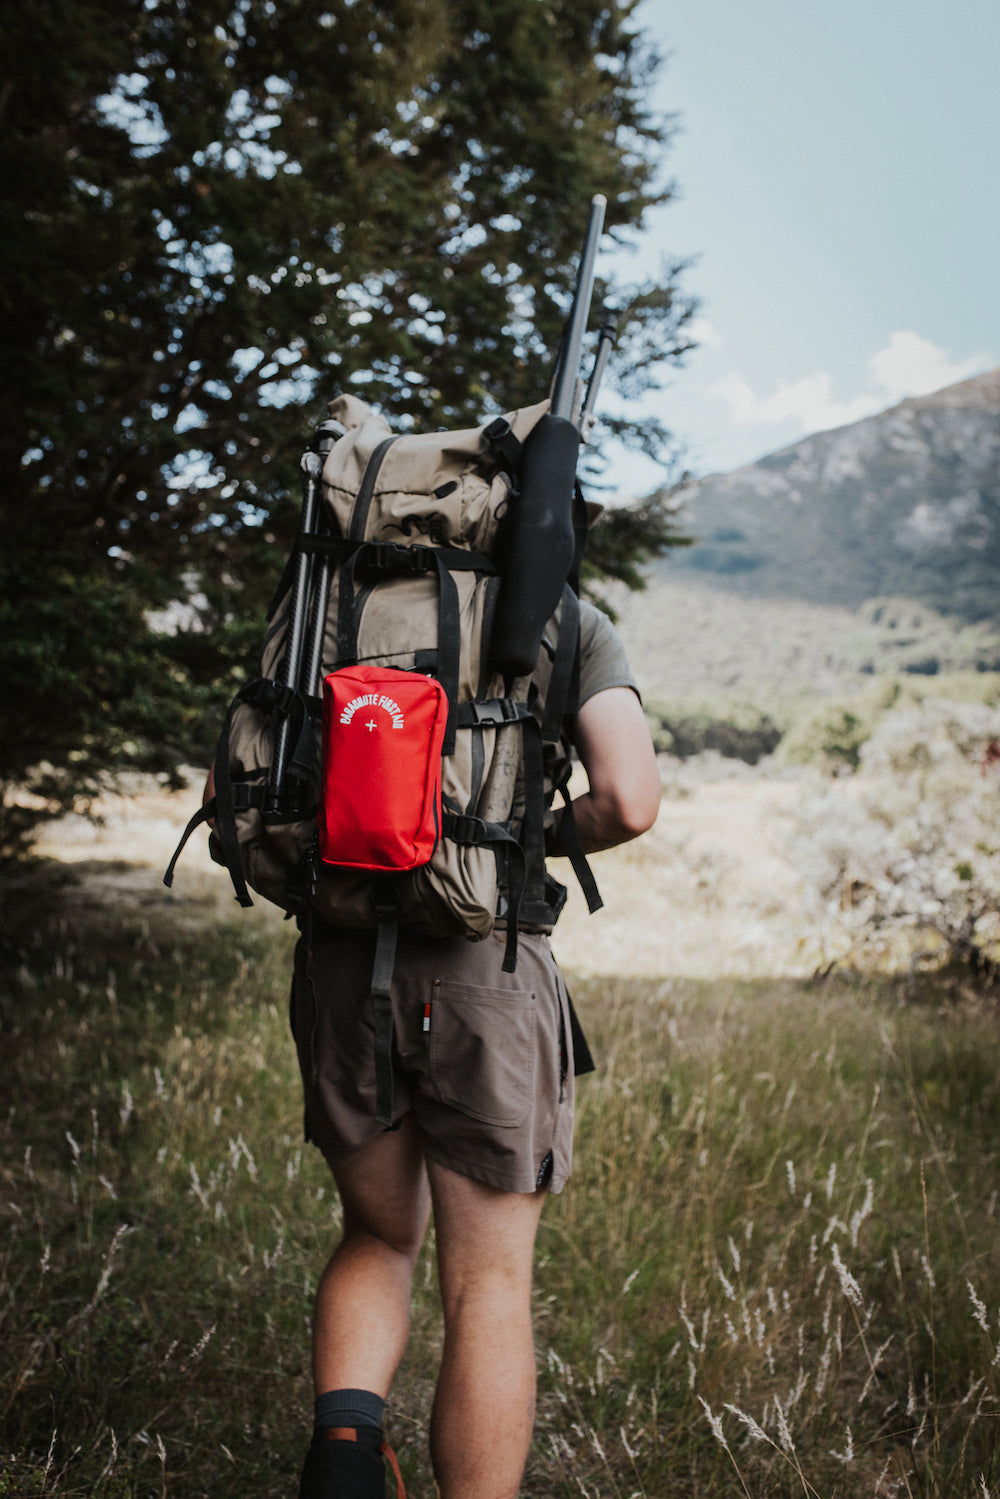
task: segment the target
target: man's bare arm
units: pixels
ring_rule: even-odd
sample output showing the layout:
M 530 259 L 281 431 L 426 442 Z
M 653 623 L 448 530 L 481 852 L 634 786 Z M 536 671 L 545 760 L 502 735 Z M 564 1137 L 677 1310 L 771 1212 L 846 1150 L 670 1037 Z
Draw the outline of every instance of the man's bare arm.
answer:
M 647 831 L 656 820 L 661 798 L 661 783 L 654 749 L 640 701 L 632 688 L 616 687 L 599 692 L 587 700 L 576 718 L 575 745 L 589 781 L 589 791 L 573 800 L 573 813 L 583 852 L 592 853 L 624 843 Z

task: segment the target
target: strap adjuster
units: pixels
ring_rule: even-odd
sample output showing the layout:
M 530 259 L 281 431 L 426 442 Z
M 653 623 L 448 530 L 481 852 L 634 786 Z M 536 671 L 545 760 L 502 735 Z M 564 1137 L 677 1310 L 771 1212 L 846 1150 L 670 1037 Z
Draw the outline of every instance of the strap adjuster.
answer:
M 420 544 L 409 546 L 396 542 L 371 542 L 363 545 L 358 551 L 356 566 L 391 573 L 416 575 L 429 572 L 435 565 L 430 549 Z
M 516 723 L 528 717 L 530 712 L 526 705 L 508 697 L 482 700 L 474 699 L 458 706 L 458 723 L 464 727 L 480 726 L 487 727 Z
M 469 814 L 455 814 L 447 813 L 443 819 L 445 835 L 454 842 L 471 845 L 479 845 L 489 840 L 489 827 L 483 819 Z

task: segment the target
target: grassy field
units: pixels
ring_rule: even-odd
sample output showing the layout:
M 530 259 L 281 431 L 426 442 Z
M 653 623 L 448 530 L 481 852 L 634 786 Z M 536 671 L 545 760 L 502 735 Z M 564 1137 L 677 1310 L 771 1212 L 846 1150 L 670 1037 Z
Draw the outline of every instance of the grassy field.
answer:
M 961 984 L 705 980 L 578 981 L 573 990 L 601 1064 L 580 1089 L 576 1175 L 542 1220 L 536 1293 L 540 1394 L 536 1437 L 524 1495 L 706 1499 L 710 1496 L 998 1496 L 997 1419 L 1000 1390 L 1000 1256 L 997 1249 L 1000 1101 L 994 1002 Z M 260 1499 L 293 1495 L 310 1417 L 307 1329 L 314 1280 L 336 1231 L 337 1210 L 320 1158 L 301 1142 L 297 1081 L 286 1018 L 289 929 L 235 919 L 202 931 L 164 912 L 145 921 L 42 908 L 37 900 L 10 914 L 3 972 L 2 1247 L 0 1251 L 0 1495 Z M 388 1422 L 412 1499 L 432 1499 L 424 1442 L 440 1334 L 431 1241 L 418 1267 L 413 1335 Z

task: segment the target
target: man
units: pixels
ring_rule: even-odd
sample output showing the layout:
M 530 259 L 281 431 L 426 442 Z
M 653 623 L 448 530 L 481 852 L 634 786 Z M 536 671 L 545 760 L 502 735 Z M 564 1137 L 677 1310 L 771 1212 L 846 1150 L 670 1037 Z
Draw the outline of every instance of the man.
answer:
M 561 1189 L 570 1171 L 574 1072 L 568 998 L 545 934 L 520 933 L 517 972 L 504 974 L 502 934 L 481 942 L 400 934 L 393 981 L 396 1124 L 386 1131 L 374 1119 L 374 1064 L 369 997 L 373 935 L 315 924 L 310 943 L 298 944 L 292 1021 L 304 1083 L 308 1129 L 331 1166 L 343 1205 L 343 1235 L 318 1285 L 313 1330 L 315 1430 L 302 1475 L 300 1499 L 383 1499 L 382 1410 L 408 1341 L 411 1274 L 433 1211 L 445 1335 L 431 1424 L 431 1457 L 441 1499 L 515 1499 L 534 1426 L 535 1362 L 530 1307 L 534 1242 L 545 1196 Z M 660 803 L 660 782 L 653 748 L 625 653 L 605 615 L 582 604 L 580 702 L 573 739 L 590 786 L 572 805 L 583 851 L 591 853 L 631 840 L 653 825 Z M 559 854 L 557 827 L 549 851 Z

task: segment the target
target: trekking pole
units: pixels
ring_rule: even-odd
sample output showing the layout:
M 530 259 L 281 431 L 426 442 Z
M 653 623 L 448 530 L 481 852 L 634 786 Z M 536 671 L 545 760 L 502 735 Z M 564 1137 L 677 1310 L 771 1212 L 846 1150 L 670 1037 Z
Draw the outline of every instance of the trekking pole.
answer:
M 297 691 L 300 684 L 306 628 L 310 615 L 310 602 L 314 555 L 300 545 L 295 561 L 289 604 L 286 648 L 279 680 L 281 686 Z M 286 712 L 278 721 L 264 815 L 279 815 L 286 810 L 283 805 L 291 731 L 291 720 Z M 318 529 L 319 485 L 323 460 L 316 448 L 318 444 L 302 454 L 303 500 L 299 542 L 315 535 Z M 333 441 L 344 431 L 338 423 L 324 422 L 318 430 L 318 434 L 329 428 L 333 429 Z
M 330 556 L 322 555 L 317 562 L 313 584 L 311 610 L 308 634 L 305 645 L 305 656 L 297 685 L 306 695 L 315 695 L 319 689 L 332 571 Z M 318 458 L 320 471 L 331 448 L 346 429 L 337 421 L 327 420 L 320 425 L 315 435 L 315 451 Z
M 551 406 L 552 415 L 579 422 L 578 374 L 583 340 L 588 322 L 594 282 L 596 257 L 606 209 L 606 198 L 599 193 L 592 198 L 589 221 L 583 245 L 570 317 L 556 369 Z

